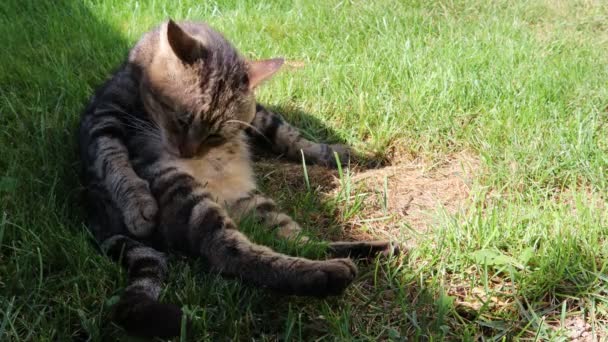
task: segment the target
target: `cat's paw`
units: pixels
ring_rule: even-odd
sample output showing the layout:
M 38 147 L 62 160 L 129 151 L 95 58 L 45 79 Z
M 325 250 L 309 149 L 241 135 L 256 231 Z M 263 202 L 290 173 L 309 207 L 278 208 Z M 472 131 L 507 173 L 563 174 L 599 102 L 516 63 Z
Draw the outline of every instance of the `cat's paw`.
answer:
M 406 253 L 406 251 L 402 245 L 395 243 L 389 242 L 385 242 L 385 248 L 380 251 L 378 253 L 384 257 L 397 257 L 405 253 Z
M 338 162 L 342 165 L 346 165 L 349 161 L 353 152 L 351 148 L 345 145 L 341 144 L 334 144 L 330 145 L 327 145 L 327 149 L 325 153 L 317 160 L 317 164 L 330 168 L 337 168 Z M 337 154 L 337 159 L 335 158 Z
M 360 241 L 356 242 L 331 242 L 328 247 L 328 252 L 335 257 L 345 257 L 369 259 L 379 255 L 384 257 L 397 256 L 401 254 L 402 248 L 398 244 L 388 241 Z
M 341 294 L 349 284 L 350 285 L 357 275 L 357 268 L 351 259 L 331 259 L 329 260 L 312 262 L 305 266 L 311 268 L 301 273 L 301 276 L 295 281 L 297 282 L 293 288 L 295 295 L 314 296 L 318 297 L 333 296 Z
M 386 165 L 388 161 L 384 157 L 369 153 L 358 151 L 346 145 L 340 144 L 334 144 L 328 145 L 327 153 L 317 159 L 317 164 L 330 168 L 338 168 L 338 160 L 340 165 L 344 166 L 351 163 L 364 168 L 374 168 Z M 336 153 L 338 158 L 336 160 Z
M 276 233 L 279 238 L 289 240 L 294 240 L 300 243 L 305 243 L 309 241 L 309 238 L 303 235 L 302 234 L 302 230 L 298 223 L 294 221 L 291 218 L 284 214 L 279 214 L 277 217 L 277 221 L 282 222 L 286 222 L 286 223 L 278 227 Z
M 147 237 L 152 233 L 156 225 L 156 218 L 158 210 L 158 206 L 149 189 L 147 183 L 143 182 L 132 189 L 132 191 L 129 203 L 124 210 L 125 223 L 129 232 L 137 237 Z

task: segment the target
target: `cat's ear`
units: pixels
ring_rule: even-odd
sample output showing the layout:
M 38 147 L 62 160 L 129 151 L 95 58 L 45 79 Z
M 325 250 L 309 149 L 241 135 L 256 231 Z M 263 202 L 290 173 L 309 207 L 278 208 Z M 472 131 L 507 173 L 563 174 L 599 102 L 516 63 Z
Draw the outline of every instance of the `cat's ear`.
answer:
M 265 80 L 269 78 L 278 71 L 284 62 L 284 58 L 275 58 L 271 59 L 256 61 L 249 61 L 248 72 L 249 84 L 249 88 L 252 89 L 256 87 Z
M 169 45 L 177 57 L 184 62 L 189 64 L 194 62 L 198 59 L 205 57 L 206 53 L 205 49 L 201 42 L 184 31 L 180 26 L 170 19 L 167 25 L 167 38 Z

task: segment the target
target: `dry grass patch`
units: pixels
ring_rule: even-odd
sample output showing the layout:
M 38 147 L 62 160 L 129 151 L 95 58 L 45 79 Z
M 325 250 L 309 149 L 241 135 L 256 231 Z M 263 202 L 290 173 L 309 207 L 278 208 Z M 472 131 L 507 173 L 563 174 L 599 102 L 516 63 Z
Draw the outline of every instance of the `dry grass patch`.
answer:
M 420 159 L 394 161 L 391 165 L 375 169 L 365 169 L 355 166 L 348 170 L 343 170 L 341 178 L 339 170 L 331 170 L 314 165 L 306 167 L 306 174 L 302 165 L 282 163 L 278 167 L 276 162 L 263 161 L 256 164 L 258 172 L 266 186 L 268 193 L 274 193 L 288 189 L 295 191 L 307 191 L 306 175 L 311 189 L 316 189 L 324 201 L 336 201 L 335 214 L 343 228 L 343 238 L 358 240 L 374 238 L 395 238 L 405 236 L 414 245 L 418 236 L 423 236 L 442 214 L 452 215 L 465 207 L 473 180 L 481 166 L 479 160 L 470 154 L 463 152 L 448 157 L 440 161 L 431 162 Z M 321 215 L 316 220 L 329 219 Z
M 561 39 L 565 36 L 575 43 L 583 40 L 592 39 L 597 43 L 604 45 L 608 42 L 608 28 L 605 13 L 607 4 L 604 1 L 590 0 L 564 1 L 566 0 L 552 1 L 545 0 L 537 3 L 535 8 L 527 18 L 538 40 L 544 43 Z M 595 37 L 589 35 L 589 31 L 594 32 Z

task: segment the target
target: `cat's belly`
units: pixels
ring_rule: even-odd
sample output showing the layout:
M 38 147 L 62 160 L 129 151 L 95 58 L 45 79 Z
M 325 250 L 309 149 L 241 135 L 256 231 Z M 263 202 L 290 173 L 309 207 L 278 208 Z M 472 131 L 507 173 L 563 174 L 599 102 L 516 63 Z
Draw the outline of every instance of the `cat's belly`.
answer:
M 180 161 L 184 169 L 206 187 L 218 204 L 224 205 L 228 205 L 243 197 L 256 188 L 254 177 L 249 154 L 245 146 L 231 150 L 221 149 L 211 151 L 201 159 L 185 159 Z

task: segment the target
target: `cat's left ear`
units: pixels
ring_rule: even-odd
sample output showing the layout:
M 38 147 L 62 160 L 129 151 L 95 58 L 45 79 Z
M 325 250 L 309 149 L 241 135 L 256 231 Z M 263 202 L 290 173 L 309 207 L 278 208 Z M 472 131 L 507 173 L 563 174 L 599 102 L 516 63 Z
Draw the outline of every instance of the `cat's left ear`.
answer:
M 284 58 L 275 58 L 271 59 L 256 61 L 248 61 L 248 67 L 249 89 L 253 89 L 276 73 L 284 63 Z
M 192 63 L 201 58 L 206 57 L 206 51 L 201 42 L 186 32 L 176 23 L 171 18 L 167 24 L 167 38 L 169 45 L 177 57 L 182 61 L 186 63 Z

